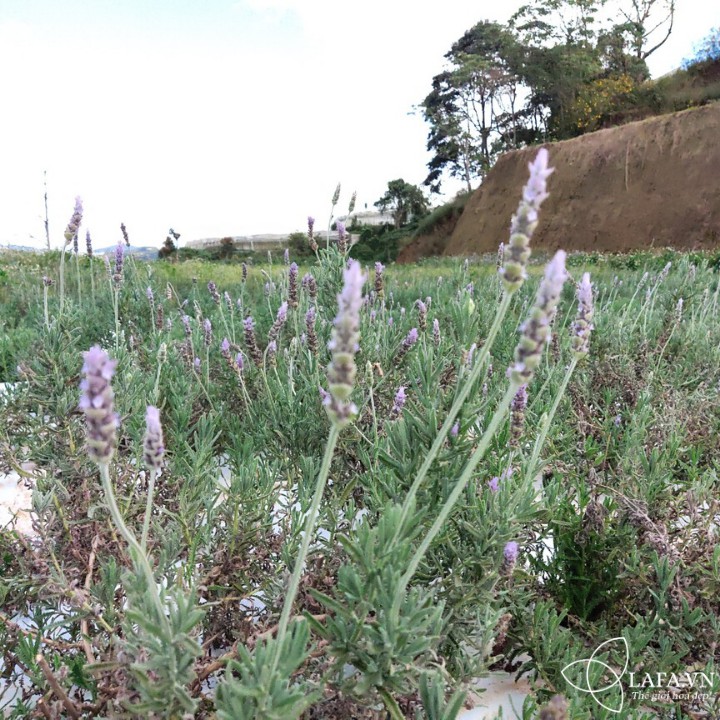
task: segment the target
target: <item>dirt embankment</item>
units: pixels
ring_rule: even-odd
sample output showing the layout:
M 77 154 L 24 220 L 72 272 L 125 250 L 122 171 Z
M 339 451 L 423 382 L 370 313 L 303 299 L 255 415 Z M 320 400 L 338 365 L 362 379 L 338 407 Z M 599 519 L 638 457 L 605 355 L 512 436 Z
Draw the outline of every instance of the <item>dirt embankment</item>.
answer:
M 550 197 L 543 203 L 539 224 L 532 241 L 533 247 L 551 250 L 619 252 L 656 247 L 672 247 L 680 249 L 710 249 L 720 245 L 720 102 L 699 108 L 652 118 L 600 131 L 574 139 L 547 145 L 554 172 L 548 182 Z M 483 184 L 470 198 L 443 251 L 444 255 L 469 255 L 495 251 L 501 241 L 507 243 L 510 220 L 516 208 L 528 175 L 527 166 L 538 148 L 526 148 L 502 155 Z
M 453 214 L 435 224 L 431 232 L 417 236 L 400 251 L 397 258 L 397 263 L 414 263 L 424 257 L 442 255 L 457 224 L 459 215 Z
M 703 107 L 648 119 L 546 145 L 555 171 L 548 182 L 550 196 L 543 205 L 538 226 L 533 237 L 533 248 L 611 252 L 623 252 L 654 247 L 672 247 L 682 249 L 708 249 L 720 246 L 720 102 Z M 472 255 L 496 251 L 500 242 L 507 242 L 510 220 L 517 207 L 527 176 L 527 166 L 538 148 L 525 148 L 503 155 L 467 203 L 458 221 L 453 218 L 437 225 L 430 234 L 418 237 L 401 252 L 397 262 L 413 262 L 429 255 Z

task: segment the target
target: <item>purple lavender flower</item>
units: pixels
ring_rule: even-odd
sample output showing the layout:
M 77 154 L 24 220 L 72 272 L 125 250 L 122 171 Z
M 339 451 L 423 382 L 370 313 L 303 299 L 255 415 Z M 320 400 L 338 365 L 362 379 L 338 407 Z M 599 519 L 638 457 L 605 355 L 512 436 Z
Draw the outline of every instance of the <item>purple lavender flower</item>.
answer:
M 492 493 L 497 493 L 499 489 L 499 484 L 500 478 L 496 476 L 487 482 L 489 488 Z
M 126 246 L 129 247 L 130 245 L 129 238 L 126 227 L 124 223 L 121 223 L 120 227 L 123 238 Z
M 472 367 L 473 361 L 474 354 L 477 348 L 477 344 L 473 343 L 470 348 L 467 354 L 466 364 L 468 367 Z
M 195 357 L 194 362 L 193 360 L 193 365 L 196 372 L 199 372 L 201 368 L 201 361 L 199 357 Z
M 580 282 L 577 287 L 578 309 L 577 317 L 573 326 L 572 349 L 576 358 L 580 359 L 588 355 L 589 349 L 589 341 L 591 332 L 593 329 L 592 321 L 594 314 L 592 286 L 591 286 L 589 273 L 584 273 Z
M 290 260 L 289 257 L 289 248 L 285 248 L 283 256 L 283 260 L 285 265 L 289 265 Z
M 233 309 L 233 304 L 232 299 L 229 293 L 230 292 L 225 291 L 223 294 L 226 306 L 228 309 L 228 311 L 232 313 Z
M 373 308 L 370 313 L 370 321 L 373 322 L 375 321 L 376 317 L 376 312 Z
M 145 464 L 148 469 L 158 471 L 161 467 L 165 450 L 164 446 L 162 429 L 159 414 L 159 408 L 152 406 L 148 406 L 146 410 L 146 431 L 143 444 L 143 455 Z
M 86 232 L 86 252 L 88 257 L 93 258 L 93 252 L 91 235 L 89 229 Z
M 417 328 L 412 328 L 402 342 L 395 357 L 395 364 L 399 365 L 409 351 L 416 343 L 418 339 L 418 332 Z
M 392 327 L 394 324 L 394 320 L 392 316 L 391 316 L 389 317 L 388 318 L 388 327 Z
M 268 337 L 268 342 L 276 342 L 279 336 L 281 330 L 287 320 L 288 302 L 283 302 L 278 310 L 276 318 L 270 329 Z
M 71 243 L 78 233 L 80 225 L 82 221 L 83 211 L 82 201 L 79 196 L 75 198 L 75 204 L 73 213 L 65 231 L 65 247 Z
M 208 290 L 212 298 L 214 303 L 218 305 L 220 304 L 220 296 L 217 290 L 217 286 L 213 281 L 209 281 L 207 285 Z
M 375 277 L 374 286 L 376 297 L 380 300 L 384 300 L 384 274 L 385 266 L 380 262 L 375 262 Z
M 315 328 L 316 314 L 314 307 L 311 306 L 306 313 L 305 317 L 306 333 L 306 339 L 307 345 L 313 355 L 316 355 L 318 351 L 318 340 Z
M 242 280 L 243 283 L 245 283 L 247 279 L 248 273 L 248 267 L 247 265 L 244 261 L 241 266 Z
M 154 294 L 152 289 L 149 285 L 146 290 L 146 296 L 151 305 L 154 305 Z
M 436 317 L 433 321 L 433 342 L 436 347 L 439 346 L 441 339 L 440 329 L 439 322 Z
M 313 252 L 317 253 L 318 249 L 318 245 L 314 238 L 314 227 L 315 219 L 309 215 L 307 219 L 308 231 L 308 241 L 311 248 Z
M 288 276 L 289 285 L 288 292 L 288 300 L 290 307 L 295 308 L 298 306 L 298 273 L 299 271 L 297 263 L 293 262 L 289 267 Z
M 426 303 L 419 299 L 417 299 L 415 304 L 418 311 L 418 324 L 420 331 L 424 332 L 427 327 L 427 307 Z
M 547 188 L 547 179 L 553 173 L 553 168 L 548 168 L 548 150 L 542 147 L 538 152 L 533 162 L 529 163 L 528 167 L 530 174 L 528 182 L 523 190 L 523 195 L 517 211 L 513 217 L 511 223 L 509 243 L 503 254 L 507 257 L 501 272 L 504 286 L 507 292 L 515 292 L 522 284 L 527 277 L 526 268 L 531 251 L 529 243 L 532 235 L 537 225 L 539 208 L 543 201 L 548 197 Z
M 510 574 L 517 561 L 519 550 L 518 542 L 510 541 L 504 546 L 503 555 L 504 560 L 502 568 L 502 572 L 505 574 Z
M 338 236 L 338 248 L 344 255 L 347 250 L 347 239 L 346 226 L 342 221 L 338 221 L 336 225 Z
M 266 354 L 269 364 L 273 366 L 276 364 L 277 345 L 276 341 L 273 340 L 268 343 L 266 350 Z
M 335 318 L 331 341 L 327 344 L 332 353 L 332 360 L 328 368 L 330 399 L 326 406 L 328 413 L 333 421 L 339 427 L 344 426 L 357 412 L 355 405 L 348 401 L 351 394 L 356 373 L 354 357 L 359 347 L 359 315 L 362 302 L 362 288 L 365 281 L 359 262 L 352 260 L 344 273 L 344 284 L 342 292 L 338 296 L 339 313 Z
M 53 285 L 53 280 L 48 276 L 43 276 L 42 280 L 45 287 L 49 287 Z
M 123 245 L 119 242 L 117 243 L 115 254 L 115 264 L 113 277 L 113 281 L 117 286 L 122 282 L 123 276 L 124 250 Z
M 85 376 L 80 385 L 82 393 L 78 408 L 85 413 L 86 419 L 88 453 L 93 460 L 100 464 L 108 464 L 113 456 L 116 431 L 120 421 L 113 408 L 114 395 L 110 382 L 117 364 L 117 360 L 111 360 L 105 351 L 96 345 L 83 354 L 84 360 L 82 371 Z
M 183 325 L 186 337 L 190 337 L 192 333 L 190 322 L 191 318 L 185 314 L 181 316 L 181 321 Z
M 238 372 L 242 374 L 244 370 L 244 358 L 242 352 L 238 352 L 235 359 L 235 362 Z
M 204 342 L 207 348 L 212 344 L 212 336 L 213 338 L 212 329 L 212 325 L 210 319 L 206 318 L 203 324 Z
M 554 311 L 560 296 L 567 274 L 565 267 L 565 259 L 566 255 L 564 251 L 558 251 L 546 267 L 544 278 L 541 283 L 534 306 L 531 310 L 528 318 L 521 327 L 522 336 L 516 348 L 514 357 L 515 363 L 510 369 L 510 379 L 517 386 L 529 383 L 541 359 L 542 352 L 550 333 L 550 318 Z
M 460 427 L 459 422 L 460 421 L 456 421 L 452 427 L 450 431 L 451 436 L 454 438 L 458 437 Z
M 395 396 L 393 405 L 390 414 L 390 420 L 393 421 L 399 419 L 406 401 L 405 386 L 400 386 Z
M 262 354 L 256 340 L 255 331 L 255 325 L 253 317 L 249 316 L 243 321 L 245 342 L 250 356 L 255 364 L 259 367 L 262 366 Z
M 225 355 L 229 355 L 230 351 L 230 344 L 228 338 L 223 338 L 222 342 L 221 343 L 221 352 L 225 357 Z
M 318 290 L 316 281 L 313 275 L 308 273 L 303 277 L 302 284 L 306 288 L 311 301 L 315 302 L 317 297 Z
M 510 435 L 509 446 L 512 448 L 517 448 L 522 437 L 525 423 L 525 412 L 528 400 L 527 385 L 523 384 L 517 390 L 511 404 Z

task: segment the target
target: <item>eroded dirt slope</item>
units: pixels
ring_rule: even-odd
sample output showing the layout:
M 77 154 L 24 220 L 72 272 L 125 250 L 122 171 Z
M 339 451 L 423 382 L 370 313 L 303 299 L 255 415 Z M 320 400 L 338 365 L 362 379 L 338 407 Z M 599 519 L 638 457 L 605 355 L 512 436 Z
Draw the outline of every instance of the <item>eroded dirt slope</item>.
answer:
M 550 197 L 544 203 L 533 243 L 535 248 L 615 252 L 649 248 L 710 249 L 720 245 L 720 102 L 697 109 L 656 117 L 585 135 L 579 138 L 547 145 L 555 172 L 549 180 Z M 482 186 L 470 198 L 443 252 L 447 255 L 469 255 L 495 251 L 501 241 L 507 242 L 510 219 L 517 206 L 527 175 L 527 164 L 538 148 L 526 148 L 503 155 L 492 169 Z

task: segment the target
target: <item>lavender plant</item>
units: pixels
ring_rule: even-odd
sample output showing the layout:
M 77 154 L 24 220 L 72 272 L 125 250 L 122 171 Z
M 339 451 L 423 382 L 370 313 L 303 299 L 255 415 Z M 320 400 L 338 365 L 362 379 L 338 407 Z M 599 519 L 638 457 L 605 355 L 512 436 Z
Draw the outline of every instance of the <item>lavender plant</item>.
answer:
M 118 333 L 112 293 L 101 293 L 89 304 L 87 260 L 68 284 L 62 316 L 52 287 L 39 281 L 54 274 L 43 258 L 7 272 L 15 280 L 0 287 L 8 301 L 0 344 L 0 373 L 24 383 L 0 395 L 0 469 L 19 468 L 35 485 L 35 539 L 0 530 L 0 643 L 22 697 L 13 715 L 121 716 L 316 717 L 457 717 L 466 683 L 495 663 L 522 663 L 540 679 L 524 714 L 561 711 L 555 693 L 566 695 L 567 717 L 601 716 L 591 696 L 573 691 L 559 669 L 589 654 L 608 633 L 624 636 L 637 667 L 697 666 L 712 675 L 718 626 L 713 603 L 720 585 L 714 518 L 719 326 L 715 277 L 704 259 L 666 256 L 618 270 L 616 258 L 594 260 L 593 283 L 583 270 L 588 258 L 555 256 L 543 273 L 528 256 L 531 234 L 550 170 L 539 155 L 531 165 L 532 180 L 512 224 L 516 247 L 500 264 L 501 299 L 492 280 L 494 259 L 466 265 L 446 259 L 413 268 L 389 267 L 363 301 L 362 272 L 334 246 L 319 250 L 292 307 L 290 265 L 240 271 L 237 266 L 199 263 L 128 265 L 117 299 Z M 93 350 L 88 425 L 94 464 L 87 464 L 76 407 L 79 351 L 116 340 L 115 362 Z M 396 363 L 396 356 L 418 321 L 418 297 L 437 321 Z M 119 519 L 135 541 L 125 538 L 94 465 L 106 466 Z M 564 285 L 565 267 L 581 267 L 576 310 Z M 227 297 L 240 297 L 244 324 L 238 348 Z M 296 332 L 273 329 L 285 300 Z M 18 307 L 29 313 L 16 329 L 7 320 Z M 197 290 L 211 280 L 224 304 Z M 717 709 L 709 697 L 698 708 L 711 718 Z M 180 323 L 157 323 L 160 306 Z M 647 270 L 650 295 L 635 290 Z M 555 353 L 546 353 L 554 315 Z M 27 606 L 33 608 L 30 626 L 18 620 Z M 330 311 L 344 282 L 335 324 Z M 696 712 L 686 701 L 677 701 L 680 713 Z M 30 458 L 46 471 L 25 470 Z M 205 322 L 216 332 L 205 345 Z

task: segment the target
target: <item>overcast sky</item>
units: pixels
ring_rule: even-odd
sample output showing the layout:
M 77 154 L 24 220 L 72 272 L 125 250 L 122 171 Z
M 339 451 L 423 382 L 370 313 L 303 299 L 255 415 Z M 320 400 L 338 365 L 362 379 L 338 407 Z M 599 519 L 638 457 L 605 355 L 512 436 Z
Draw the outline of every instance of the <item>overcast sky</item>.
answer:
M 426 124 L 412 109 L 429 92 L 432 77 L 443 68 L 443 55 L 463 32 L 481 19 L 506 20 L 521 2 L 379 0 L 2 0 L 0 7 L 0 187 L 0 242 L 44 246 L 43 171 L 47 170 L 51 243 L 59 246 L 77 194 L 84 199 L 86 223 L 98 248 L 117 243 L 120 222 L 125 222 L 133 245 L 160 245 L 171 226 L 186 240 L 231 235 L 302 231 L 308 214 L 316 216 L 321 227 L 326 223 L 335 184 L 343 182 L 338 214 L 345 212 L 352 190 L 358 190 L 358 209 L 371 208 L 392 178 L 420 184 L 426 176 Z M 718 19 L 709 17 L 703 0 L 679 0 L 672 40 L 650 59 L 654 77 L 675 68 Z

